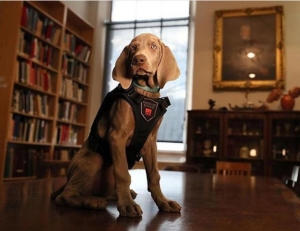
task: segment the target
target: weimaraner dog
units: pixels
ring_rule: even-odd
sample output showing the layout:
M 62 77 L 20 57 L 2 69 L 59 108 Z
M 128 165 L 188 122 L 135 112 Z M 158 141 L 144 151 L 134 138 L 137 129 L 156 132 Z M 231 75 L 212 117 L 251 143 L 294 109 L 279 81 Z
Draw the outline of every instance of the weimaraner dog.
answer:
M 112 74 L 114 79 L 119 82 L 119 86 L 106 96 L 96 116 L 89 135 L 78 152 L 76 153 L 69 166 L 66 184 L 51 194 L 51 198 L 58 204 L 66 206 L 98 210 L 106 209 L 108 199 L 116 199 L 120 216 L 133 217 L 142 217 L 142 209 L 134 200 L 137 194 L 130 189 L 131 178 L 128 169 L 132 167 L 137 160 L 142 157 L 147 175 L 148 189 L 159 210 L 166 212 L 181 212 L 181 207 L 177 202 L 167 199 L 163 194 L 160 187 L 160 177 L 157 164 L 157 132 L 162 119 L 162 115 L 169 104 L 168 98 L 160 98 L 159 89 L 163 88 L 166 82 L 177 79 L 180 73 L 177 63 L 170 49 L 156 36 L 147 33 L 136 36 L 123 50 L 117 60 Z

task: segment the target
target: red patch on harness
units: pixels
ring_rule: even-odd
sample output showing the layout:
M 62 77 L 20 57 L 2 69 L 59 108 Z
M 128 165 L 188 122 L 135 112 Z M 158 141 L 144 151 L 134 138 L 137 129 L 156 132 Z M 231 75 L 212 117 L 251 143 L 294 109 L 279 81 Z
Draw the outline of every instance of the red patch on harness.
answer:
M 149 121 L 155 117 L 158 105 L 158 103 L 153 100 L 147 98 L 143 98 L 145 99 L 141 102 L 141 113 L 143 117 L 146 121 Z

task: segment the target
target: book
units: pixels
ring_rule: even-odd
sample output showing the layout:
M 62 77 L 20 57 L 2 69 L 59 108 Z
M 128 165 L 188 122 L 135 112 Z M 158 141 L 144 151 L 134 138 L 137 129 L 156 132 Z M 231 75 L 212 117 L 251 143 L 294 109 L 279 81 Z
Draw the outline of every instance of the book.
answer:
M 36 10 L 32 10 L 32 16 L 30 20 L 31 20 L 30 23 L 30 29 L 33 30 L 31 31 L 35 33 L 36 31 L 38 21 L 39 17 L 39 15 L 37 11 Z
M 22 8 L 21 23 L 22 26 L 27 27 L 28 19 L 28 9 L 26 5 L 23 5 Z
M 54 30 L 52 38 L 52 43 L 56 45 L 59 45 L 59 42 L 61 34 L 61 29 L 57 27 L 55 27 Z
M 52 65 L 51 66 L 52 62 L 52 47 L 49 47 L 48 45 L 48 49 L 46 51 L 46 56 L 45 65 L 51 67 Z
M 27 141 L 27 137 L 29 124 L 27 120 L 24 120 L 24 127 L 22 131 L 22 141 Z
M 18 136 L 16 140 L 21 141 L 22 141 L 22 132 L 24 128 L 24 121 L 22 120 L 20 120 L 19 127 L 19 132 Z
M 42 36 L 43 22 L 44 21 L 40 18 L 38 18 L 37 21 L 35 32 L 36 35 L 40 37 Z
M 21 120 L 21 116 L 19 115 L 14 115 L 14 123 L 13 136 L 13 140 L 17 140 L 18 139 L 20 130 L 19 129 L 19 125 Z
M 38 131 L 38 142 L 46 142 L 45 131 L 46 133 L 46 125 L 45 120 L 40 120 L 40 123 Z
M 22 149 L 14 149 L 13 157 L 12 172 L 12 177 L 22 177 L 26 176 L 27 164 L 26 153 L 27 155 L 26 150 Z
M 45 39 L 51 41 L 51 39 L 53 31 L 54 26 L 54 22 L 50 20 L 47 25 L 45 30 L 45 34 L 43 35 L 45 35 Z
M 28 13 L 27 22 L 27 26 L 26 24 L 27 29 L 32 30 L 32 23 L 33 13 L 33 9 L 30 7 L 28 7 Z
M 86 46 L 85 45 L 77 56 L 77 58 L 84 61 L 88 50 L 89 48 Z
M 46 31 L 49 21 L 50 20 L 46 17 L 45 16 L 43 23 L 42 32 L 41 33 L 43 38 L 45 38 Z
M 83 45 L 82 44 L 78 44 L 76 47 L 75 51 L 75 55 L 79 55 L 83 47 Z
M 31 52 L 30 57 L 33 58 L 37 59 L 38 55 L 38 40 L 37 38 L 33 38 L 32 42 L 31 43 Z
M 6 152 L 5 163 L 4 178 L 7 178 L 12 177 L 13 165 L 13 160 L 14 148 L 12 147 L 8 147 Z
M 41 128 L 41 120 L 37 119 L 36 122 L 34 134 L 33 142 L 39 142 L 39 131 Z
M 64 149 L 60 150 L 60 160 L 63 161 L 69 161 L 70 159 L 69 158 L 69 154 L 68 150 Z
M 30 142 L 34 142 L 34 136 L 35 132 L 36 120 L 35 118 L 31 119 L 29 121 L 29 134 L 28 141 Z
M 27 176 L 34 176 L 35 174 L 35 168 L 36 154 L 36 150 L 32 149 L 29 149 L 27 153 L 27 167 L 26 165 L 27 172 Z
M 14 118 L 14 116 L 12 112 L 11 114 L 11 118 L 9 122 L 10 123 L 9 127 L 8 140 L 13 140 L 14 125 L 14 121 L 15 123 Z
M 85 62 L 88 62 L 90 57 L 91 51 L 92 50 L 88 49 L 84 59 Z

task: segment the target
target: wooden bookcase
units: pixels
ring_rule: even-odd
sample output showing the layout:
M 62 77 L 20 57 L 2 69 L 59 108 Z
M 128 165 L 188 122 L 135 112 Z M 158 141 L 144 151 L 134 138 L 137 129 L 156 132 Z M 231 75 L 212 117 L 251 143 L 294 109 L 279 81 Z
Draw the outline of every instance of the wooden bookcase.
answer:
M 42 160 L 50 162 L 68 161 L 84 141 L 86 134 L 86 124 L 88 108 L 91 61 L 91 55 L 94 30 L 92 26 L 59 1 L 16 1 L 11 2 L 1 2 L 0 11 L 0 32 L 1 36 L 0 47 L 0 101 L 1 119 L 0 124 L 1 128 L 0 139 L 0 180 L 28 179 L 38 177 L 39 164 Z
M 219 160 L 251 162 L 252 166 L 252 175 L 257 175 L 272 176 L 280 178 L 285 175 L 289 175 L 294 165 L 300 165 L 300 111 L 294 111 L 287 112 L 279 111 L 226 111 L 204 110 L 190 110 L 188 114 L 187 151 L 186 158 L 188 164 L 195 164 L 200 166 L 204 172 L 214 172 L 216 161 Z

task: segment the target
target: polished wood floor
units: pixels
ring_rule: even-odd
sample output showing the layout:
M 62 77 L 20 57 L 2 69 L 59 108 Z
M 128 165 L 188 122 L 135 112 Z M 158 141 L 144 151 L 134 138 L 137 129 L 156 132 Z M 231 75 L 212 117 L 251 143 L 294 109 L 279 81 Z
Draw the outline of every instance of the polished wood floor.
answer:
M 150 195 L 147 191 L 145 171 L 141 170 L 131 170 L 132 180 L 132 187 L 138 194 L 136 200 L 142 208 L 144 213 L 142 218 L 127 218 L 119 217 L 115 202 L 110 202 L 106 211 L 92 211 L 60 207 L 50 201 L 50 193 L 64 183 L 65 178 L 44 179 L 19 182 L 5 182 L 0 185 L 0 230 L 11 231 L 36 231 L 96 230 L 113 231 L 159 231 L 236 231 L 295 231 L 300 230 L 300 200 L 294 193 L 280 182 L 272 178 L 225 176 L 206 174 L 173 172 L 161 171 L 161 180 L 162 190 L 168 198 L 173 199 L 180 203 L 182 207 L 181 213 L 165 213 L 159 212 Z

